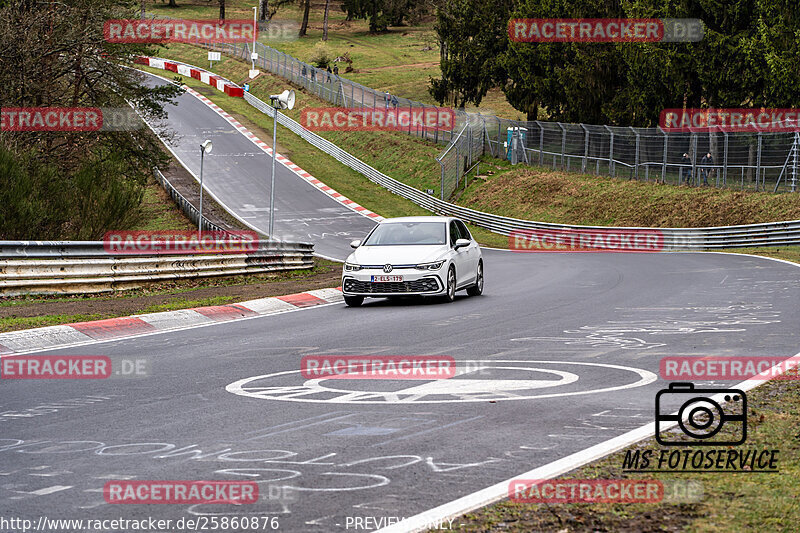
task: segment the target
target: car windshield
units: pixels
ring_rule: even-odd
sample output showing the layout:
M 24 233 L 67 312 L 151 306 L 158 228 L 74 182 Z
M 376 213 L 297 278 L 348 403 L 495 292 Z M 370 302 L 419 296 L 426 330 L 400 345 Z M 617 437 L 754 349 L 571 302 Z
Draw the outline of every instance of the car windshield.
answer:
M 369 246 L 412 245 L 442 245 L 446 243 L 446 225 L 442 222 L 405 222 L 403 223 L 388 223 L 379 225 L 367 239 L 364 245 Z

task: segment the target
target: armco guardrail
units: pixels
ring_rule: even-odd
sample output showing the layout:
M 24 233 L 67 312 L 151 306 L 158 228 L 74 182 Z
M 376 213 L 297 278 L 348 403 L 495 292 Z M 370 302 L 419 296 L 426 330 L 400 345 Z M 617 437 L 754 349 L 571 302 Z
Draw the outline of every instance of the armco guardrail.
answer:
M 160 255 L 133 255 L 129 254 L 111 255 L 105 251 L 103 241 L 0 241 L 0 295 L 9 296 L 24 294 L 68 294 L 102 292 L 138 287 L 146 283 L 178 279 L 249 274 L 283 270 L 313 268 L 313 245 L 309 243 L 292 243 L 260 242 L 257 250 L 249 253 L 224 253 L 189 255 L 182 254 Z
M 536 229 L 565 230 L 607 229 L 606 227 L 551 224 L 495 215 L 456 205 L 439 199 L 398 181 L 380 172 L 331 142 L 308 130 L 284 114 L 280 114 L 278 122 L 314 146 L 383 187 L 435 213 L 459 217 L 465 221 L 503 235 L 510 235 L 513 231 Z M 664 238 L 664 247 L 668 250 L 695 250 L 721 248 L 784 245 L 800 245 L 800 220 L 793 221 L 735 226 L 696 228 L 614 228 L 619 229 L 644 229 L 661 231 Z M 274 116 L 273 108 L 247 91 L 244 96 L 246 101 L 269 116 Z

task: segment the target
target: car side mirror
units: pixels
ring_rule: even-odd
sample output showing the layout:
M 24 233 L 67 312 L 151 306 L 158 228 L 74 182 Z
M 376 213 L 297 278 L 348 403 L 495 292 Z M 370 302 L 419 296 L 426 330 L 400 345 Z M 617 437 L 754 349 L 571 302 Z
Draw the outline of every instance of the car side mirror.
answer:
M 471 244 L 470 240 L 466 239 L 457 239 L 455 243 L 454 249 L 458 250 L 460 248 L 467 247 Z
M 350 242 L 351 249 L 352 248 L 357 248 L 360 246 L 361 242 L 360 240 L 354 240 Z

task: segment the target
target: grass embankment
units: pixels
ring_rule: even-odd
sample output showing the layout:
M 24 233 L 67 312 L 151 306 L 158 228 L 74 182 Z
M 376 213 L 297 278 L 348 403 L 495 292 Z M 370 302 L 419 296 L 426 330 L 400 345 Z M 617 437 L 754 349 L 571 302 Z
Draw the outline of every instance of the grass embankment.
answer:
M 778 473 L 663 473 L 629 474 L 623 472 L 624 450 L 571 472 L 564 479 L 656 479 L 666 484 L 676 480 L 699 483 L 702 490 L 700 501 L 692 503 L 605 504 L 595 503 L 536 504 L 518 503 L 507 500 L 457 518 L 454 522 L 458 531 L 479 532 L 510 532 L 637 531 L 678 531 L 712 533 L 735 532 L 795 532 L 800 521 L 800 435 L 797 421 L 800 416 L 800 381 L 771 381 L 748 393 L 748 436 L 741 448 L 761 450 L 778 449 Z M 657 458 L 659 447 L 652 438 L 632 447 L 628 450 L 654 450 Z M 692 452 L 708 448 L 696 446 L 689 448 Z
M 139 207 L 136 221 L 127 229 L 137 231 L 180 230 L 179 231 L 196 229 L 193 223 L 189 220 L 172 200 L 161 185 L 151 178 L 146 187 L 141 205 Z
M 414 25 L 392 27 L 385 33 L 369 34 L 367 20 L 346 21 L 346 15 L 339 7 L 339 3 L 332 3 L 329 14 L 328 48 L 334 58 L 348 54 L 352 62 L 353 71 L 345 73 L 345 64 L 340 62 L 340 75 L 368 87 L 428 104 L 437 105 L 428 91 L 428 78 L 441 76 L 439 47 L 431 15 Z M 270 40 L 268 32 L 262 32 L 258 41 L 309 63 L 315 45 L 322 40 L 324 3 L 311 6 L 307 36 L 302 38 L 287 40 Z M 176 18 L 218 18 L 219 10 L 218 5 L 196 0 L 192 3 L 180 2 L 177 10 L 161 3 L 148 4 L 148 11 Z M 470 110 L 515 119 L 524 119 L 524 114 L 511 107 L 500 89 L 491 89 L 478 107 L 466 107 Z M 225 17 L 251 20 L 253 3 L 245 0 L 227 0 Z M 302 12 L 295 4 L 279 8 L 273 20 L 277 23 L 289 20 L 299 24 L 302 19 Z
M 588 175 L 521 166 L 513 167 L 501 161 L 492 160 L 481 164 L 482 178 L 471 180 L 467 190 L 460 195 L 459 203 L 473 208 L 520 218 L 557 223 L 613 226 L 696 227 L 747 224 L 800 219 L 800 194 L 775 194 L 764 192 L 741 192 L 708 187 L 695 188 Z

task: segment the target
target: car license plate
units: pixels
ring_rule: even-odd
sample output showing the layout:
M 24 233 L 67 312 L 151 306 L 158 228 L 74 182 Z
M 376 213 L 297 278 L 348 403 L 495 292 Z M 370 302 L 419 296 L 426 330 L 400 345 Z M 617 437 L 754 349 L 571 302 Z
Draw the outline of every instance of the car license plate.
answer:
M 403 282 L 403 276 L 397 275 L 371 275 L 371 282 Z

